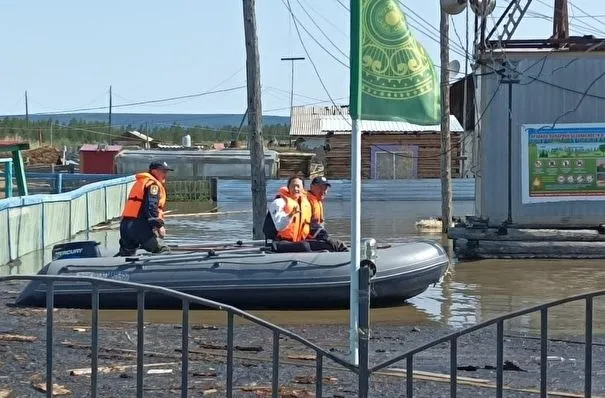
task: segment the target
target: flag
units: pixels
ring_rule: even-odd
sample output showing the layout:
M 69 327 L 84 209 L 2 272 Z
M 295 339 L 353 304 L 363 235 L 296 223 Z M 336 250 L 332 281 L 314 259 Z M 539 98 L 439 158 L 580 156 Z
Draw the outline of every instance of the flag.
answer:
M 420 125 L 437 125 L 441 123 L 440 111 L 441 103 L 439 78 L 436 73 L 434 65 L 424 48 L 411 34 L 404 14 L 395 0 L 351 0 L 351 23 L 350 114 L 353 119 L 370 120 L 404 121 Z

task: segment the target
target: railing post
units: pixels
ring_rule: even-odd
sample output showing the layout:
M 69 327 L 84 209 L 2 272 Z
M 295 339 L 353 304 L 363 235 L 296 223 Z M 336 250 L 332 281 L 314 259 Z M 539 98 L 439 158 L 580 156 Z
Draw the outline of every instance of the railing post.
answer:
M 92 301 L 91 305 L 92 309 L 91 342 L 91 398 L 97 398 L 98 380 L 98 337 L 99 321 L 98 317 L 99 313 L 99 291 L 97 282 L 92 282 Z
M 358 381 L 359 391 L 359 397 L 364 398 L 368 397 L 369 391 L 369 325 L 370 299 L 370 267 L 367 261 L 365 260 L 360 263 L 358 283 L 359 282 L 358 296 L 359 314 L 358 345 L 359 349 Z
M 5 164 L 4 168 L 5 172 L 5 198 L 11 198 L 13 195 L 13 162 L 14 161 L 10 160 L 3 164 Z
M 55 190 L 56 194 L 58 194 L 62 193 L 63 174 L 64 173 L 58 173 L 56 174 L 55 181 Z
M 8 257 L 9 261 L 13 261 L 12 254 L 12 238 L 10 216 L 10 212 L 11 208 L 9 206 L 6 210 L 6 216 L 7 220 L 6 225 L 7 225 L 8 251 Z
M 47 286 L 46 297 L 46 370 L 46 394 L 48 398 L 53 398 L 53 331 L 54 300 L 54 283 L 53 280 L 46 282 Z
M 548 365 L 547 361 L 548 343 L 548 308 L 541 308 L 541 346 L 540 365 L 541 369 L 540 374 L 541 374 L 540 381 L 540 394 L 541 398 L 547 398 L 547 371 Z
M 144 349 L 144 327 L 145 295 L 145 291 L 138 289 L 137 296 L 137 371 L 136 382 L 137 398 L 143 398 L 143 383 Z
M 592 341 L 593 333 L 593 297 L 587 297 L 585 304 L 585 362 L 585 385 L 584 390 L 585 397 L 590 398 L 592 395 L 592 349 L 593 345 Z
M 227 332 L 227 362 L 226 369 L 227 373 L 226 378 L 226 397 L 231 398 L 232 397 L 233 385 L 233 359 L 234 337 L 234 314 L 230 311 L 228 311 Z
M 86 202 L 86 237 L 87 241 L 89 239 L 90 223 L 90 216 L 89 197 L 89 192 L 86 192 L 85 200 Z
M 107 185 L 103 187 L 104 191 L 104 221 L 107 221 L 109 212 L 108 207 L 107 189 Z
M 190 307 L 189 300 L 183 299 L 182 302 L 182 342 L 181 344 L 182 352 L 181 379 L 181 397 L 186 398 L 188 395 L 188 390 L 189 348 L 189 311 Z

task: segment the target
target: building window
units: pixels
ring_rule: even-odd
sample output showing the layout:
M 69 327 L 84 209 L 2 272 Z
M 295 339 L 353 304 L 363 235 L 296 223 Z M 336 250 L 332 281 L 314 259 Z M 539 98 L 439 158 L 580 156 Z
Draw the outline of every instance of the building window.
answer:
M 371 174 L 373 179 L 413 179 L 417 178 L 417 167 L 418 161 L 417 157 L 418 149 L 417 145 L 384 145 L 376 144 L 371 146 Z

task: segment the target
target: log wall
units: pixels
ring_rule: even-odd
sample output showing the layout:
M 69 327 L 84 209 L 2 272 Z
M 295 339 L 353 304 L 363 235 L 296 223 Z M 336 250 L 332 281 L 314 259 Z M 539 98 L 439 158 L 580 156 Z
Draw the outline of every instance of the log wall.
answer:
M 415 163 L 417 173 L 416 178 L 440 178 L 440 133 L 394 134 L 372 134 L 364 133 L 362 137 L 362 178 L 367 179 L 372 178 L 371 161 L 371 152 L 372 145 L 382 146 L 393 145 L 408 145 L 417 146 L 417 157 L 411 160 Z M 351 156 L 351 135 L 332 135 L 326 139 L 330 149 L 326 155 L 326 175 L 331 178 L 350 178 Z M 461 174 L 461 162 L 462 158 L 461 147 L 462 134 L 458 133 L 451 133 L 452 147 L 452 178 L 459 178 Z

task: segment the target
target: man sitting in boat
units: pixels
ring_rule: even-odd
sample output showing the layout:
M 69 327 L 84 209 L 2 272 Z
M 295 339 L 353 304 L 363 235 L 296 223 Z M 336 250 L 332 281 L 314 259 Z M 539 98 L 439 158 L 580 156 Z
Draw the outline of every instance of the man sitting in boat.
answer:
M 130 191 L 126 204 L 123 210 L 120 226 L 120 249 L 117 256 L 133 256 L 139 247 L 149 252 L 154 253 L 168 252 L 169 248 L 162 243 L 159 238 L 164 238 L 166 233 L 164 225 L 164 209 L 166 201 L 165 183 L 168 171 L 172 171 L 165 162 L 154 162 L 150 164 L 148 172 L 138 173 L 134 184 Z
M 277 252 L 311 252 L 311 245 L 305 240 L 309 237 L 312 213 L 311 206 L 304 191 L 304 182 L 302 178 L 297 176 L 293 176 L 288 179 L 287 186 L 280 188 L 274 199 L 269 205 L 268 211 L 264 222 L 263 229 L 266 239 L 272 239 L 273 250 Z
M 319 176 L 314 178 L 311 182 L 310 188 L 307 192 L 307 196 L 312 208 L 312 216 L 310 233 L 312 241 L 310 243 L 312 250 L 326 250 L 340 252 L 348 251 L 346 244 L 340 240 L 329 237 L 328 231 L 325 227 L 325 222 L 323 202 L 331 185 L 324 176 Z

